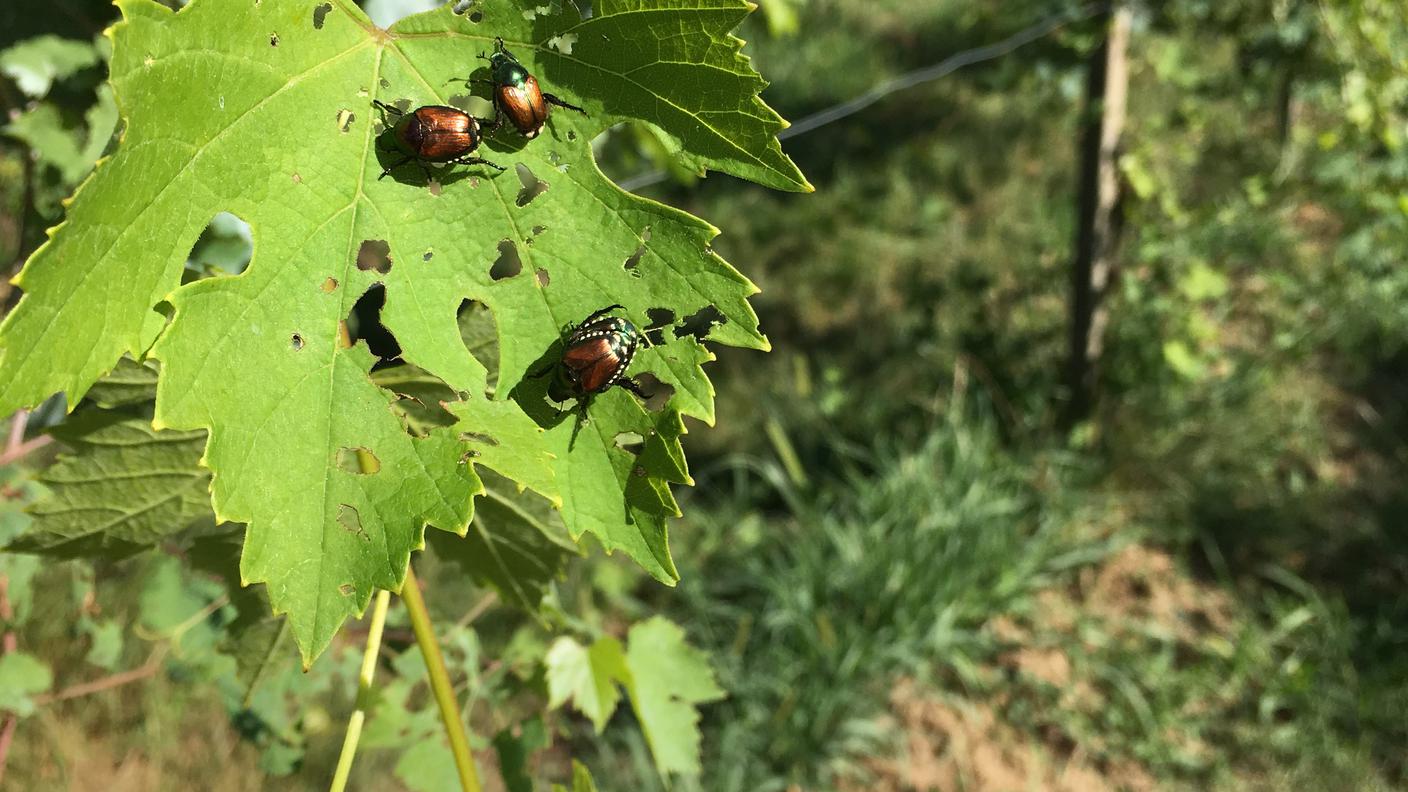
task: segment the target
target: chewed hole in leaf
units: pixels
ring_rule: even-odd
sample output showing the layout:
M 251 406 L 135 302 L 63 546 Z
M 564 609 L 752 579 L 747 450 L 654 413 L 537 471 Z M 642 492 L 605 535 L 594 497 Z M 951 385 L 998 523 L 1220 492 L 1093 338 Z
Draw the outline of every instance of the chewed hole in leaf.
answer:
M 490 277 L 496 281 L 516 276 L 522 271 L 522 262 L 516 245 L 511 239 L 504 239 L 498 243 L 499 255 L 490 270 Z
M 297 333 L 291 335 L 291 347 L 295 352 L 303 349 L 305 345 L 304 337 Z
M 645 246 L 641 245 L 637 250 L 626 259 L 623 265 L 626 271 L 635 277 L 641 277 L 641 273 L 636 270 L 645 252 Z
M 468 16 L 469 21 L 476 24 L 482 21 L 484 15 L 482 11 L 477 9 L 470 12 Z
M 349 131 L 357 115 L 348 109 L 344 108 L 339 111 L 336 118 L 336 123 L 340 132 L 345 134 Z
M 546 269 L 538 268 L 535 273 L 536 281 L 540 288 L 546 288 L 550 283 L 550 274 Z
M 641 240 L 640 244 L 637 248 L 631 255 L 627 257 L 623 265 L 626 271 L 635 277 L 641 277 L 642 274 L 637 269 L 647 249 L 647 244 L 650 240 L 651 236 L 651 229 L 647 226 L 642 230 L 640 238 Z
M 650 344 L 660 346 L 664 344 L 664 328 L 674 323 L 676 317 L 673 310 L 666 308 L 652 308 L 647 311 L 648 324 L 645 330 L 645 334 Z
M 469 94 L 457 94 L 449 97 L 447 103 L 479 119 L 494 114 L 494 106 L 490 100 Z
M 516 167 L 516 172 L 522 186 L 516 198 L 516 204 L 520 207 L 526 206 L 550 187 L 546 181 L 539 180 L 526 165 L 519 163 Z
M 496 447 L 499 445 L 499 441 L 490 435 L 476 432 L 462 432 L 459 436 L 460 440 L 467 443 Z
M 324 280 L 320 288 L 324 293 L 331 293 L 335 291 L 339 284 L 338 280 L 335 278 L 329 277 Z
M 474 5 L 474 0 L 455 0 L 451 5 L 452 12 L 458 15 L 463 15 L 471 9 Z
M 494 315 L 483 303 L 470 300 L 463 300 L 458 310 L 457 319 L 462 340 L 469 354 L 484 367 L 487 373 L 486 388 L 486 396 L 491 396 L 496 388 L 499 364 L 497 327 Z
M 279 45 L 280 41 L 279 37 L 277 33 L 271 33 L 269 40 L 271 47 L 276 47 Z
M 364 240 L 361 245 L 357 254 L 356 265 L 359 270 L 366 271 L 375 271 L 380 274 L 385 274 L 390 271 L 392 264 L 389 244 L 383 240 Z
M 331 3 L 324 3 L 314 8 L 313 16 L 313 25 L 315 29 L 322 29 L 325 22 L 326 15 L 333 9 Z
M 377 473 L 382 468 L 378 457 L 369 449 L 364 447 L 345 447 L 338 450 L 336 460 L 338 468 L 346 472 L 358 475 L 371 475 Z
M 428 249 L 423 255 L 423 261 L 428 262 L 432 259 L 434 254 L 433 251 Z
M 253 252 L 253 241 L 251 227 L 236 215 L 226 212 L 221 212 L 214 215 L 193 245 L 186 262 L 186 278 L 198 278 L 219 275 L 234 275 L 243 272 L 247 267 Z
M 699 341 L 703 341 L 714 327 L 727 323 L 727 319 L 718 308 L 712 305 L 708 305 L 685 318 L 674 332 L 677 338 L 692 336 Z
M 336 520 L 345 530 L 366 540 L 370 539 L 363 528 L 358 511 L 352 506 L 348 504 L 339 504 Z
M 642 391 L 647 395 L 644 402 L 646 409 L 655 412 L 661 411 L 675 392 L 675 388 L 671 385 L 662 381 L 653 374 L 646 372 L 633 378 Z
M 571 55 L 573 47 L 577 40 L 577 35 L 573 33 L 567 33 L 560 36 L 554 36 L 547 41 L 548 46 L 559 51 L 564 55 Z
M 339 586 L 339 593 L 344 596 L 350 597 L 356 594 L 356 588 L 352 584 L 344 583 Z
M 538 236 L 547 230 L 547 227 L 543 225 L 535 225 L 531 230 L 532 236 Z
M 647 316 L 649 323 L 646 330 L 654 330 L 665 326 L 671 324 L 675 321 L 675 314 L 673 310 L 660 307 L 647 309 Z
M 639 433 L 628 431 L 619 433 L 614 437 L 614 443 L 616 447 L 633 455 L 638 454 L 643 446 L 644 439 Z
M 349 340 L 354 344 L 359 341 L 365 342 L 369 350 L 380 359 L 378 366 L 399 358 L 401 353 L 399 345 L 395 338 L 380 321 L 380 312 L 385 302 L 386 295 L 385 288 L 380 284 L 374 284 L 356 301 L 345 322 Z

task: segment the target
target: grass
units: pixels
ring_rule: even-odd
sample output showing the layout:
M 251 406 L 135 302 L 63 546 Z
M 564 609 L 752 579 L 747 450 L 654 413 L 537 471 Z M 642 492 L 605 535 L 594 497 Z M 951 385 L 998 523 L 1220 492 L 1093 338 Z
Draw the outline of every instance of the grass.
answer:
M 705 711 L 705 771 L 700 782 L 679 782 L 672 788 L 717 790 L 1007 788 L 1093 789 L 1278 789 L 1293 786 L 1367 790 L 1407 788 L 1401 757 L 1408 673 L 1390 649 L 1405 637 L 1397 622 L 1357 608 L 1345 592 L 1313 583 L 1274 561 L 1208 563 L 1215 546 L 1176 486 L 1160 496 L 1102 470 L 1093 454 L 1015 449 L 980 410 L 953 409 L 915 446 L 857 454 L 849 447 L 829 449 L 830 471 L 797 459 L 786 438 L 806 428 L 770 432 L 775 453 L 727 457 L 697 475 L 703 495 L 687 506 L 688 525 L 676 532 L 683 583 L 660 604 L 712 653 L 730 699 Z M 602 789 L 660 789 L 636 730 L 619 722 L 595 748 Z M 1222 481 L 1282 502 L 1261 473 L 1265 460 L 1247 452 L 1239 464 L 1224 454 Z

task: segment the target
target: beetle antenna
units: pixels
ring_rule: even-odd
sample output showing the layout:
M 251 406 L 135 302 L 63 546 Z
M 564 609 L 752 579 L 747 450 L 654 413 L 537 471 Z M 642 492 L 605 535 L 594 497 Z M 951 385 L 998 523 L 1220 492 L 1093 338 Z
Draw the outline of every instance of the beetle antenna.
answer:
M 606 314 L 615 309 L 620 309 L 625 310 L 625 306 L 618 304 L 614 304 L 603 308 L 593 313 L 581 322 L 579 326 L 588 324 L 594 320 Z

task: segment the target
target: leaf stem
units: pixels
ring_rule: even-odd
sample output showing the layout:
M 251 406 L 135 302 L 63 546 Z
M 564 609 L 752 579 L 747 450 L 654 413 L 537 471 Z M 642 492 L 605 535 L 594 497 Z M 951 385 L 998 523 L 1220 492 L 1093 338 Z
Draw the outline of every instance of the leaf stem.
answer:
M 346 786 L 359 741 L 366 714 L 372 702 L 373 695 L 372 684 L 382 639 L 383 630 L 390 601 L 390 591 L 380 589 L 377 593 L 369 628 L 368 635 L 359 676 L 358 692 L 354 711 L 350 716 L 344 741 L 329 792 L 343 792 Z
M 414 573 L 408 564 L 401 595 L 409 613 L 413 630 L 427 666 L 430 682 L 449 740 L 463 792 L 482 792 L 474 759 L 442 654 L 435 636 L 431 622 Z

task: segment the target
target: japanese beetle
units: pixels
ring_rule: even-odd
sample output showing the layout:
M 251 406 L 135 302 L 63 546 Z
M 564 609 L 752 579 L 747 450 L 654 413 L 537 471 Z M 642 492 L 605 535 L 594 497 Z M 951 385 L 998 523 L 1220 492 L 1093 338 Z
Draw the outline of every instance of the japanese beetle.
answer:
M 535 138 L 541 131 L 549 115 L 550 106 L 554 105 L 586 114 L 584 109 L 566 102 L 551 94 L 542 92 L 537 80 L 505 47 L 502 38 L 496 38 L 493 55 L 482 54 L 478 56 L 489 61 L 490 81 L 478 81 L 490 84 L 496 113 L 493 129 L 497 129 L 506 117 L 525 138 Z
M 564 342 L 559 360 L 530 375 L 535 378 L 556 371 L 546 394 L 555 402 L 576 398 L 584 409 L 589 398 L 617 385 L 644 399 L 648 398 L 634 381 L 624 376 L 643 340 L 642 333 L 627 319 L 608 315 L 613 309 L 623 309 L 622 305 L 612 305 L 595 312 L 571 329 Z
M 483 164 L 504 172 L 504 167 L 472 155 L 481 142 L 480 121 L 458 108 L 436 105 L 422 106 L 408 113 L 379 100 L 373 100 L 374 104 L 395 120 L 392 126 L 392 137 L 403 158 L 385 168 L 379 178 L 383 178 L 393 170 L 413 160 L 419 163 L 429 182 L 431 175 L 426 163 Z

